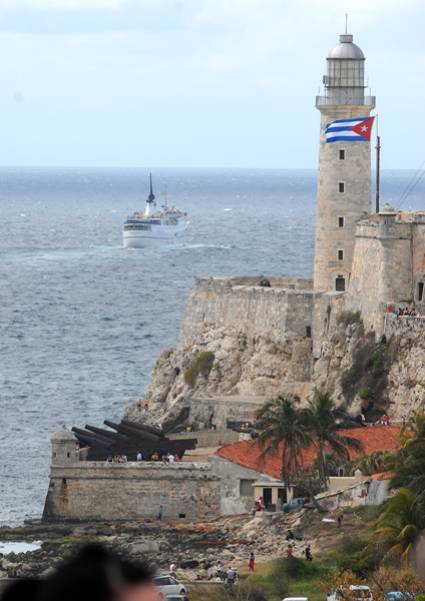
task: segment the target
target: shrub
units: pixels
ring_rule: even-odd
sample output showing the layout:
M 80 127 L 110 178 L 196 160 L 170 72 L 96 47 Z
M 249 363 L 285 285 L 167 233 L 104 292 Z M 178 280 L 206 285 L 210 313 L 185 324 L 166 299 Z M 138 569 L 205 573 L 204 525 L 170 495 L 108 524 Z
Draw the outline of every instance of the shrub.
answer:
M 314 578 L 321 574 L 324 570 L 316 564 L 305 560 L 306 559 L 290 556 L 280 561 L 282 573 L 286 575 L 287 578 L 292 579 L 299 580 L 301 579 L 306 580 Z
M 351 324 L 356 324 L 361 322 L 361 315 L 360 311 L 343 311 L 337 316 L 336 320 L 338 325 L 342 324 L 345 326 L 347 326 Z
M 349 554 L 341 554 L 336 559 L 337 568 L 340 570 L 350 570 L 360 577 L 364 577 L 371 573 L 376 568 L 379 563 L 379 559 L 376 558 L 374 554 L 369 552 L 365 549 Z
M 272 563 L 272 566 L 266 575 L 250 575 L 246 583 L 254 590 L 261 590 L 272 596 L 283 597 L 287 594 L 289 589 L 287 577 L 282 566 L 283 560 L 277 560 Z
M 184 375 L 185 382 L 192 388 L 195 386 L 197 379 L 200 374 L 206 378 L 208 378 L 214 362 L 215 356 L 213 352 L 207 351 L 200 351 L 196 356 L 189 367 L 185 370 Z
M 374 351 L 372 354 L 371 359 L 370 373 L 374 378 L 378 378 L 382 374 L 387 350 L 385 344 L 380 344 Z
M 368 386 L 365 386 L 361 388 L 360 389 L 358 393 L 358 394 L 362 400 L 367 400 L 370 398 L 371 394 L 371 392 Z

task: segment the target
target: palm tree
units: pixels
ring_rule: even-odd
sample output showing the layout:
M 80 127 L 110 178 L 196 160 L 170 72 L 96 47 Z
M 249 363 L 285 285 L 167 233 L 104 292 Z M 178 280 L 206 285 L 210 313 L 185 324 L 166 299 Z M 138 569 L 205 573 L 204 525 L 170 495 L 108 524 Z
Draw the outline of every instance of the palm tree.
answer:
M 376 546 L 382 550 L 386 550 L 387 557 L 398 556 L 402 560 L 403 564 L 407 565 L 415 543 L 418 539 L 425 526 L 425 520 L 423 512 L 416 501 L 416 496 L 414 492 L 406 488 L 400 488 L 394 497 L 389 500 L 384 508 L 377 521 L 375 527 L 374 541 Z
M 303 416 L 302 420 L 306 427 L 313 441 L 317 451 L 317 459 L 319 471 L 319 475 L 323 488 L 326 489 L 329 478 L 328 467 L 326 459 L 326 452 L 330 452 L 346 461 L 350 460 L 350 450 L 354 450 L 358 451 L 362 450 L 362 443 L 358 440 L 352 437 L 340 433 L 339 430 L 349 425 L 353 425 L 354 421 L 347 416 L 346 412 L 342 409 L 337 407 L 329 394 L 325 392 L 317 391 L 307 408 L 303 412 Z
M 258 443 L 263 450 L 263 457 L 269 454 L 275 455 L 280 452 L 282 459 L 282 479 L 288 487 L 299 475 L 302 465 L 302 458 L 301 451 L 311 444 L 311 438 L 305 427 L 303 412 L 297 409 L 291 399 L 284 396 L 280 396 L 269 401 L 256 413 L 256 428 L 259 433 Z
M 394 454 L 388 451 L 376 450 L 369 454 L 361 456 L 350 462 L 350 473 L 354 474 L 357 469 L 360 469 L 363 474 L 368 475 L 378 472 L 384 472 L 393 468 L 396 457 Z

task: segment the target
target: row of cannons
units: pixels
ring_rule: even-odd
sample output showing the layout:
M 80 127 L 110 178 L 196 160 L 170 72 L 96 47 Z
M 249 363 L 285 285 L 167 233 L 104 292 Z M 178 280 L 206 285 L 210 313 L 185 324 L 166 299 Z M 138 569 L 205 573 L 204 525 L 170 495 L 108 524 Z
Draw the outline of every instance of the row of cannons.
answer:
M 93 461 L 106 460 L 111 457 L 124 456 L 131 461 L 135 461 L 139 453 L 147 461 L 161 458 L 169 453 L 181 459 L 187 450 L 196 449 L 197 439 L 193 438 L 174 440 L 167 437 L 161 429 L 145 424 L 141 424 L 123 420 L 119 424 L 105 419 L 104 423 L 109 429 L 86 425 L 84 429 L 71 427 L 78 441 L 80 448 L 86 450 L 85 459 Z

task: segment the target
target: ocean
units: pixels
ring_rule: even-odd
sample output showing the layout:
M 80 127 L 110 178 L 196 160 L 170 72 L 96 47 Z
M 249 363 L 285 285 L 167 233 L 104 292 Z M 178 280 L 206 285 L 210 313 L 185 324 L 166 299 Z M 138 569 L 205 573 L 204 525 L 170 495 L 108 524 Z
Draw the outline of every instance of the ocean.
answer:
M 153 176 L 158 201 L 166 186 L 170 202 L 189 213 L 191 223 L 183 242 L 171 247 L 146 250 L 122 249 L 120 228 L 126 215 L 143 207 L 148 191 L 147 169 L 0 169 L 0 524 L 20 524 L 24 519 L 40 517 L 48 484 L 51 433 L 61 424 L 84 427 L 86 423 L 101 426 L 104 419 L 119 420 L 126 406 L 142 396 L 160 350 L 175 343 L 186 298 L 194 284 L 194 276 L 250 274 L 280 274 L 312 276 L 316 172 L 312 170 L 200 169 L 154 169 Z M 382 200 L 396 204 L 414 174 L 409 171 L 385 171 L 382 180 Z M 403 206 L 413 208 L 425 206 L 424 183 L 419 184 Z

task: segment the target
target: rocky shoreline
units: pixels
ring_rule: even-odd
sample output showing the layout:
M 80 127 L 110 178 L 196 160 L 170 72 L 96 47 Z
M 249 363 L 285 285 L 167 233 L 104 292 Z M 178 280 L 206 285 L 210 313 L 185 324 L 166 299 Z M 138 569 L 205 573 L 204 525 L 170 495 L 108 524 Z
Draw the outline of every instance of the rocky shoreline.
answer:
M 185 580 L 203 580 L 206 575 L 205 565 L 209 563 L 214 565 L 219 559 L 225 568 L 232 563 L 238 566 L 245 565 L 250 551 L 254 551 L 258 560 L 282 556 L 286 547 L 285 535 L 289 528 L 296 531 L 302 538 L 305 509 L 289 515 L 281 513 L 263 513 L 256 516 L 244 515 L 221 518 L 212 522 L 197 523 L 179 522 L 142 522 L 56 523 L 52 524 L 32 523 L 16 528 L 0 527 L 0 541 L 42 541 L 40 549 L 24 553 L 9 553 L 0 556 L 0 579 L 7 578 L 9 572 L 19 566 L 24 576 L 42 576 L 75 552 L 80 546 L 92 542 L 98 542 L 130 557 L 147 561 L 157 570 L 167 571 L 171 562 L 177 564 L 179 577 Z M 303 542 L 298 549 L 302 552 Z

